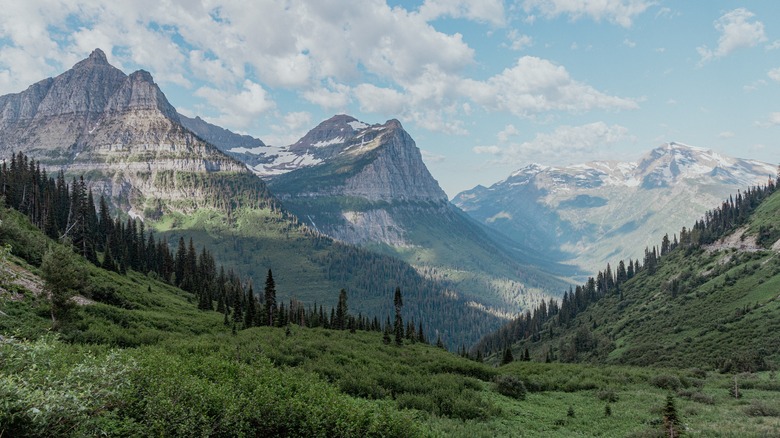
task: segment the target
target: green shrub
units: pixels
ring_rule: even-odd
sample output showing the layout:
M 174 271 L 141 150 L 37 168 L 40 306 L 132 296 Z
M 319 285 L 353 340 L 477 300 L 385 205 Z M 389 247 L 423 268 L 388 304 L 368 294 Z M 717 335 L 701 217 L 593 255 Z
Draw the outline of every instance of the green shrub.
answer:
M 495 387 L 496 391 L 505 396 L 520 400 L 524 400 L 528 391 L 521 379 L 511 375 L 500 375 L 495 378 Z
M 771 405 L 765 402 L 761 401 L 754 401 L 745 408 L 745 413 L 750 416 L 757 417 L 780 417 L 780 407 L 775 405 Z
M 676 375 L 657 375 L 652 378 L 650 383 L 655 386 L 662 389 L 666 389 L 676 391 L 680 389 L 682 385 L 680 380 Z

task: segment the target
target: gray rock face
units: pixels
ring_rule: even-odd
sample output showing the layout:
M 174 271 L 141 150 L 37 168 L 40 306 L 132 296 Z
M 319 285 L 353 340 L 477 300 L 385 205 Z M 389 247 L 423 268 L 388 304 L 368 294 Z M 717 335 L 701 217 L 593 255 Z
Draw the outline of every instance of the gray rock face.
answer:
M 446 203 L 448 199 L 423 162 L 421 154 L 414 141 L 397 120 L 391 120 L 381 125 L 366 125 L 349 116 L 339 115 L 323 122 L 287 149 L 286 153 L 306 160 L 310 164 L 302 165 L 293 160 L 292 165 L 298 164 L 296 169 L 273 178 L 268 184 L 282 197 L 302 196 L 313 198 L 328 196 L 358 197 L 370 202 L 420 201 Z
M 90 56 L 59 76 L 38 82 L 23 92 L 0 97 L 0 157 L 6 158 L 14 151 L 22 151 L 52 170 L 61 169 L 73 174 L 86 173 L 94 190 L 100 191 L 121 202 L 122 209 L 140 212 L 164 199 L 183 211 L 193 210 L 204 197 L 198 188 L 180 183 L 179 173 L 248 172 L 242 164 L 228 157 L 181 125 L 178 114 L 146 71 L 137 71 L 128 76 L 108 63 L 105 54 L 97 48 Z

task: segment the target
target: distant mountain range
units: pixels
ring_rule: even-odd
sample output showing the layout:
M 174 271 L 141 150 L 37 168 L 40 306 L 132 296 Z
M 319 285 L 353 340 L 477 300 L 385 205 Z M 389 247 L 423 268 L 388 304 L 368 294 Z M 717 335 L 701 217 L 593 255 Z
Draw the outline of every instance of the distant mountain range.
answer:
M 655 245 L 659 237 L 667 233 L 671 236 L 683 226 L 688 226 L 706 211 L 737 192 L 751 186 L 763 184 L 776 175 L 776 166 L 756 161 L 727 157 L 705 149 L 672 142 L 652 150 L 637 162 L 602 161 L 564 167 L 531 165 L 517 171 L 508 178 L 489 187 L 479 186 L 454 196 L 453 203 L 481 222 L 532 248 L 558 256 L 559 261 L 575 264 L 583 275 L 590 275 L 610 262 L 643 256 L 645 247 Z

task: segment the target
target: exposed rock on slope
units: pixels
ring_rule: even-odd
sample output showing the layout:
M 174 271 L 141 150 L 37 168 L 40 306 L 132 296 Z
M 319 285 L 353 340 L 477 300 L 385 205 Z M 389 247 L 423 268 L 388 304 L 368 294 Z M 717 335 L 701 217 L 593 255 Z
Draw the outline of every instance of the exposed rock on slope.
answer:
M 241 163 L 226 156 L 181 125 L 178 114 L 154 82 L 150 74 L 142 70 L 127 75 L 109 64 L 104 53 L 98 49 L 87 58 L 59 76 L 38 82 L 23 92 L 0 97 L 0 154 L 7 158 L 13 150 L 21 150 L 51 169 L 63 169 L 71 173 L 85 173 L 92 181 L 93 188 L 101 190 L 127 209 L 131 208 L 140 213 L 147 209 L 155 210 L 159 200 L 176 201 L 166 206 L 187 211 L 197 207 L 203 196 L 202 188 L 185 182 L 184 174 L 204 172 L 248 172 Z

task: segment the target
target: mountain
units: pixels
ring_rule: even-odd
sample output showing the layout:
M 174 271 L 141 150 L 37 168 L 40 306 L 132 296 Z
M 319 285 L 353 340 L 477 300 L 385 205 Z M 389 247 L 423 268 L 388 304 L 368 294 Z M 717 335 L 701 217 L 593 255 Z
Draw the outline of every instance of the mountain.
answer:
M 609 262 L 641 258 L 645 248 L 657 243 L 653 240 L 665 233 L 672 233 L 701 216 L 706 210 L 741 189 L 764 183 L 776 174 L 776 167 L 765 163 L 723 156 L 710 150 L 669 142 L 649 152 L 638 162 L 605 161 L 562 167 L 531 165 L 515 172 L 510 177 L 487 188 L 480 186 L 457 195 L 452 202 L 479 221 L 535 249 L 556 255 L 560 261 L 577 265 L 583 275 L 590 275 Z
M 236 159 L 249 165 L 250 167 L 266 161 L 262 154 L 257 154 L 250 152 L 253 150 L 259 150 L 264 151 L 269 149 L 262 140 L 246 135 L 237 134 L 229 130 L 205 121 L 198 116 L 192 118 L 179 114 L 179 120 L 184 127 L 196 134 L 204 140 L 216 146 L 219 150 Z
M 686 230 L 680 232 L 681 241 L 662 245 L 660 252 L 652 251 L 641 265 L 633 264 L 627 272 L 605 270 L 565 296 L 560 305 L 555 304 L 516 320 L 478 343 L 477 348 L 501 351 L 505 345 L 514 344 L 513 350 L 523 352 L 527 348 L 536 359 L 557 359 L 563 362 L 589 362 L 648 366 L 697 367 L 725 372 L 752 372 L 771 369 L 780 359 L 780 199 L 780 179 L 765 186 L 745 191 L 707 214 Z
M 549 272 L 560 268 L 544 258 L 524 251 L 505 237 L 479 224 L 448 202 L 446 195 L 426 167 L 414 141 L 397 120 L 371 126 L 347 115 L 336 115 L 320 124 L 295 143 L 269 152 L 264 148 L 255 148 L 252 153 L 264 153 L 268 162 L 254 166 L 254 171 L 267 179 L 269 187 L 291 212 L 311 228 L 343 242 L 358 245 L 404 259 L 430 278 L 451 281 L 459 294 L 477 306 L 499 314 L 510 314 L 564 289 L 567 284 Z
M 501 319 L 470 303 L 447 279 L 425 277 L 403 261 L 337 242 L 298 222 L 268 190 L 265 183 L 240 162 L 224 153 L 208 141 L 236 144 L 236 135 L 195 119 L 182 118 L 145 70 L 126 75 L 108 63 L 105 54 L 98 49 L 71 69 L 54 78 L 45 79 L 16 94 L 0 96 L 0 158 L 11 161 L 11 151 L 23 152 L 51 174 L 62 169 L 68 178 L 83 177 L 97 198 L 103 194 L 121 216 L 142 219 L 147 227 L 171 242 L 192 238 L 195 245 L 208 247 L 216 261 L 258 285 L 264 284 L 268 270 L 273 269 L 280 303 L 295 299 L 308 304 L 330 302 L 342 287 L 348 289 L 353 311 L 382 318 L 393 314 L 392 291 L 401 286 L 406 302 L 404 317 L 425 324 L 429 337 L 439 336 L 450 346 L 472 343 L 478 336 L 499 326 Z M 197 133 L 184 126 L 189 123 Z
M 204 188 L 184 181 L 176 181 L 174 176 L 190 173 L 204 173 L 219 174 L 248 173 L 241 163 L 226 156 L 182 126 L 177 113 L 154 82 L 150 74 L 142 70 L 127 75 L 109 64 L 104 53 L 97 48 L 90 56 L 59 76 L 38 82 L 23 92 L 0 97 L 0 155 L 7 157 L 13 151 L 23 151 L 51 170 L 63 169 L 72 174 L 92 172 L 93 188 L 115 200 L 116 204 L 132 215 L 159 214 L 160 201 L 165 200 L 168 207 L 191 212 L 203 205 L 206 198 Z

